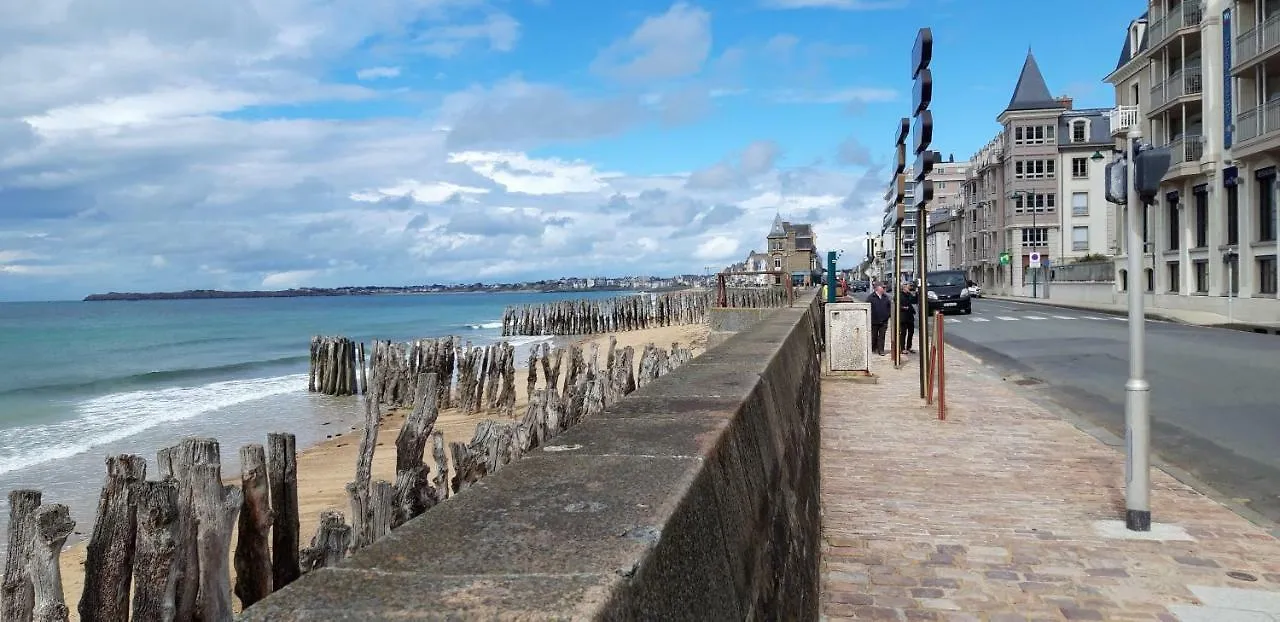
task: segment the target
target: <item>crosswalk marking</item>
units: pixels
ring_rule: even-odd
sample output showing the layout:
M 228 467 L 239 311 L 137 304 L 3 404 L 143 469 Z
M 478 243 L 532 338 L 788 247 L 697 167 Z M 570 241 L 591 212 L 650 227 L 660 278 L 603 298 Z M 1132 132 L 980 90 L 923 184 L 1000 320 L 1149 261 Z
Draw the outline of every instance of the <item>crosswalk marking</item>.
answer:
M 1075 317 L 1067 316 L 1055 315 L 1051 317 L 1053 317 L 1056 319 L 1068 320 L 1072 320 L 1076 319 Z
M 1085 320 L 1086 319 L 1095 320 L 1106 321 L 1110 319 L 1106 317 L 1086 316 Z
M 1043 320 L 1047 318 L 1040 316 L 1029 315 L 1024 317 L 1027 319 L 1034 320 Z
M 986 318 L 977 317 L 973 317 L 975 318 L 971 318 L 971 321 L 976 322 L 987 322 L 990 320 Z
M 949 318 L 945 319 L 946 323 L 960 323 L 960 320 L 955 318 Z
M 1011 317 L 1007 316 L 996 316 L 998 320 L 1007 321 L 1018 321 L 1018 318 Z

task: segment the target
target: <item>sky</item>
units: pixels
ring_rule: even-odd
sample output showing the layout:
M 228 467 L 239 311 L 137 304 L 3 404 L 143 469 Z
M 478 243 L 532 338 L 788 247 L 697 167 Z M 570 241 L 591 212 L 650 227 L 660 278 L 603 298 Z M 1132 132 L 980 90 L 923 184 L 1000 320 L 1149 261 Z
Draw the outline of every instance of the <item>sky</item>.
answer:
M 1114 66 L 1125 28 L 1144 3 L 1132 0 L 1083 0 L 1070 4 L 1000 0 L 647 0 L 233 0 L 191 3 L 168 0 L 0 0 L 0 300 L 76 299 L 96 292 L 518 281 L 563 276 L 704 273 L 761 248 L 774 215 L 814 225 L 820 250 L 842 250 L 842 268 L 862 259 L 865 232 L 878 226 L 897 119 L 910 113 L 910 52 L 918 27 L 934 29 L 935 149 L 964 160 L 993 137 L 1030 46 L 1054 95 L 1071 94 L 1079 107 L 1111 107 L 1113 91 L 1101 80 Z

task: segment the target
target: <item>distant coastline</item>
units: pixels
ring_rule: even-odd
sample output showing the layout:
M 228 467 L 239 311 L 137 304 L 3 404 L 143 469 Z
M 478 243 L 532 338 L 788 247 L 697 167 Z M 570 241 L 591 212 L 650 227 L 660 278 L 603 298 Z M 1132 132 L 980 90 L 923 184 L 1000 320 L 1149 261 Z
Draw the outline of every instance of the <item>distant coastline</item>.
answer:
M 538 283 L 507 284 L 431 285 L 427 286 L 377 287 L 303 288 L 283 290 L 241 291 L 207 290 L 191 290 L 175 292 L 126 293 L 116 292 L 89 295 L 84 298 L 84 302 L 119 301 L 179 300 L 314 297 L 397 295 L 449 293 L 551 293 L 633 291 L 640 290 L 656 292 L 686 289 L 692 285 L 686 283 L 649 286 L 643 283 L 627 284 L 587 285 L 551 281 Z

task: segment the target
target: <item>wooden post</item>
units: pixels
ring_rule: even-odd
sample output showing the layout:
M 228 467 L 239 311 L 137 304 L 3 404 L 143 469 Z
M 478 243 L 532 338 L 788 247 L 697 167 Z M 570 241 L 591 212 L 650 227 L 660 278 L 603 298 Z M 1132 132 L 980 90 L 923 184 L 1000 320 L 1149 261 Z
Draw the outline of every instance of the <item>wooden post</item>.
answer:
M 310 547 L 302 551 L 301 557 L 304 570 L 308 572 L 319 568 L 334 566 L 345 558 L 351 545 L 352 531 L 351 527 L 345 524 L 345 519 L 341 512 L 331 510 L 322 512 L 316 534 L 312 538 Z
M 435 503 L 442 501 L 451 494 L 448 485 L 449 467 L 445 441 L 442 432 L 437 430 L 432 432 L 431 438 L 432 446 L 432 454 L 435 467 L 432 483 L 435 494 Z
M 239 598 L 242 608 L 250 606 L 272 593 L 272 558 L 269 545 L 269 534 L 272 524 L 268 473 L 264 448 L 258 444 L 250 444 L 240 448 L 241 476 L 244 505 L 239 515 L 237 540 L 234 556 L 235 580 L 234 593 Z
M 299 551 L 300 538 L 298 490 L 296 452 L 296 438 L 293 434 L 273 433 L 268 435 L 268 482 L 270 493 L 272 528 L 272 588 L 277 590 L 293 582 L 300 574 Z M 365 400 L 376 399 L 376 395 L 366 394 Z
M 179 578 L 176 563 L 180 538 L 179 523 L 179 494 L 176 480 L 169 479 L 164 481 L 145 481 L 138 484 L 135 504 L 137 531 L 134 565 L 132 622 L 175 622 L 175 594 Z
M 146 459 L 136 455 L 119 455 L 106 458 L 107 478 L 101 492 L 96 521 L 87 546 L 84 574 L 84 585 L 78 608 L 80 619 L 107 622 L 128 622 L 130 586 L 135 550 L 136 528 L 136 512 L 134 492 L 138 484 L 146 480 Z
M 0 596 L 0 621 L 26 622 L 32 619 L 34 608 L 34 589 L 29 571 L 29 565 L 32 558 L 35 528 L 34 515 L 41 503 L 41 492 L 37 490 L 14 490 L 9 493 L 10 515 L 9 519 L 7 556 Z
M 211 440 L 196 445 L 190 473 L 192 492 L 192 508 L 197 524 L 199 583 L 196 619 L 202 622 L 229 622 L 232 618 L 231 584 L 229 562 L 232 531 L 242 504 L 243 496 L 238 487 L 222 485 L 220 455 L 217 441 Z
M 436 496 L 431 487 L 430 474 L 424 460 L 426 446 L 431 437 L 438 417 L 437 399 L 438 377 L 433 373 L 419 375 L 414 409 L 406 418 L 396 439 L 396 496 L 394 504 L 399 510 L 393 527 L 419 515 L 432 505 Z
M 352 551 L 365 547 L 375 539 L 371 484 L 373 458 L 376 447 L 380 414 L 379 406 L 377 400 L 366 400 L 363 436 L 360 443 L 354 482 L 347 484 L 346 488 L 352 506 L 353 522 Z
M 66 622 L 69 617 L 69 610 L 65 603 L 59 564 L 59 558 L 62 547 L 76 524 L 70 519 L 68 507 L 59 503 L 38 508 L 33 515 L 33 548 L 28 570 L 32 580 L 34 603 L 33 622 Z M 98 620 L 103 618 L 89 617 L 84 620 Z

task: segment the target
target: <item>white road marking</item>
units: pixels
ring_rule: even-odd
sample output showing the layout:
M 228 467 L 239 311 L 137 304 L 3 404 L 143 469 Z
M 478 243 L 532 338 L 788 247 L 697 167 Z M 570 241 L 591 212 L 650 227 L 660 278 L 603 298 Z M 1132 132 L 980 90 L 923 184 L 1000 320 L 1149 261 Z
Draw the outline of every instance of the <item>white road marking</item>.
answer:
M 1047 318 L 1040 316 L 1028 315 L 1023 317 L 1027 318 L 1025 319 L 1036 320 L 1043 320 Z
M 960 323 L 959 319 L 952 318 L 948 318 L 944 321 L 947 323 Z
M 1006 316 L 997 316 L 997 319 L 1005 321 L 1018 321 L 1018 318 Z
M 1054 317 L 1055 319 L 1068 320 L 1073 320 L 1077 318 L 1074 318 L 1076 317 L 1055 315 L 1051 317 Z
M 1096 320 L 1106 321 L 1110 319 L 1110 318 L 1105 317 L 1088 316 L 1087 315 L 1085 319 Z
M 986 318 L 975 317 L 970 319 L 973 322 L 987 322 L 990 320 Z

